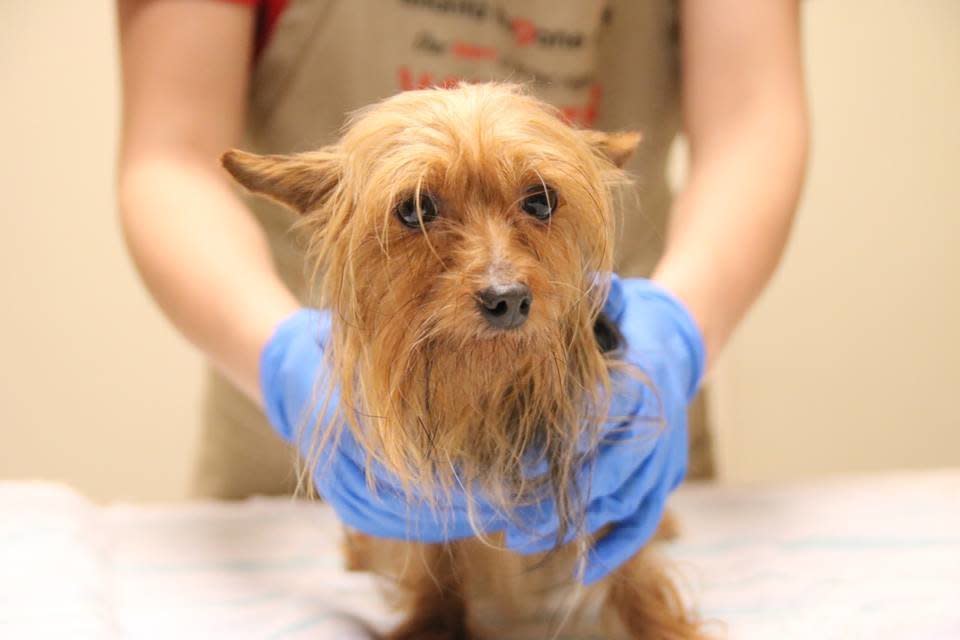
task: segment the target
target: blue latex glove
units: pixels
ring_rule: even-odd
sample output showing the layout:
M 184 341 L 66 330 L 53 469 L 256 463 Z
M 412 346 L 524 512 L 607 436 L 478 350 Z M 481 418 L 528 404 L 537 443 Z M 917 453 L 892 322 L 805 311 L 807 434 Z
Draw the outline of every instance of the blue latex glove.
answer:
M 580 486 L 586 493 L 586 533 L 594 533 L 611 524 L 611 529 L 590 551 L 582 578 L 586 585 L 600 579 L 621 565 L 649 541 L 661 519 L 668 494 L 684 479 L 687 463 L 686 407 L 695 393 L 702 373 L 704 353 L 700 332 L 681 303 L 657 285 L 642 279 L 620 279 L 614 276 L 604 312 L 617 324 L 627 343 L 622 358 L 639 369 L 649 378 L 652 388 L 629 376 L 617 376 L 604 437 L 594 461 L 580 470 Z M 372 470 L 376 487 L 371 491 L 366 474 L 366 457 L 346 430 L 334 451 L 325 452 L 314 478 L 315 486 L 347 525 L 372 535 L 425 542 L 441 542 L 475 535 L 474 524 L 487 533 L 505 531 L 507 547 L 521 553 L 537 553 L 555 547 L 557 527 L 554 506 L 550 500 L 520 508 L 517 518 L 508 517 L 474 494 L 472 523 L 465 494 L 455 492 L 438 512 L 424 500 L 409 499 L 391 473 L 378 466 Z M 298 424 L 318 425 L 317 415 L 306 424 L 307 413 L 314 405 L 315 380 L 325 374 L 322 357 L 330 326 L 329 313 L 302 309 L 280 325 L 261 356 L 261 381 L 268 417 L 281 436 L 302 448 L 310 443 L 310 428 L 298 435 Z M 330 416 L 323 416 L 318 424 L 327 425 Z M 571 531 L 568 538 L 584 531 Z
M 438 513 L 423 500 L 410 500 L 393 474 L 378 465 L 373 474 L 375 487 L 371 489 L 367 477 L 367 458 L 348 429 L 344 429 L 337 441 L 335 450 L 322 452 L 318 466 L 313 475 L 315 488 L 334 508 L 343 522 L 353 528 L 371 535 L 433 543 L 476 535 L 467 517 L 467 501 L 463 494 L 453 495 L 443 514 Z M 330 312 L 302 309 L 281 323 L 260 355 L 260 380 L 267 417 L 281 437 L 297 446 L 301 453 L 307 455 L 317 423 L 322 428 L 329 424 L 338 399 L 336 391 L 326 405 L 327 413 L 319 419 L 315 414 L 307 421 L 308 412 L 319 413 L 316 388 L 323 388 L 326 371 L 323 355 L 330 331 Z M 486 505 L 477 505 L 482 513 L 485 531 L 502 529 L 502 523 Z

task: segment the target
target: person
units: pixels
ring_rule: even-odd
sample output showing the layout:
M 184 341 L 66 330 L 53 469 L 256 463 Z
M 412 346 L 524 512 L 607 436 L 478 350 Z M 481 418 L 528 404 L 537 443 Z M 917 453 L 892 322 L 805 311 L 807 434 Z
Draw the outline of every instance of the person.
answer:
M 627 170 L 637 177 L 636 204 L 625 214 L 616 257 L 620 275 L 649 277 L 688 309 L 701 335 L 709 363 L 715 361 L 737 325 L 770 278 L 784 250 L 804 176 L 808 139 L 797 0 L 612 0 L 592 2 L 465 0 L 118 0 L 124 100 L 118 195 L 125 239 L 146 286 L 173 323 L 212 363 L 205 403 L 204 431 L 195 484 L 195 495 L 222 498 L 291 492 L 295 484 L 291 451 L 269 426 L 260 408 L 316 374 L 307 367 L 261 384 L 260 358 L 282 324 L 309 303 L 302 247 L 289 231 L 293 218 L 269 203 L 243 200 L 216 161 L 231 146 L 268 154 L 306 150 L 333 141 L 346 113 L 399 91 L 458 81 L 506 80 L 528 82 L 534 93 L 555 105 L 575 125 L 605 130 L 640 129 L 645 138 Z M 689 144 L 689 172 L 681 191 L 673 198 L 666 178 L 667 153 L 681 128 Z M 692 422 L 690 475 L 710 474 L 708 443 L 700 418 Z

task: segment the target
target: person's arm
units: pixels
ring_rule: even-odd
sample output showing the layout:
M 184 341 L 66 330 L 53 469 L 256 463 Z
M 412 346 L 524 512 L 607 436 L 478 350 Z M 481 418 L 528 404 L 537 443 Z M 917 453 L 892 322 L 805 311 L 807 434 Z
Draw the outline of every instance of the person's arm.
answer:
M 666 251 L 652 278 L 683 300 L 703 331 L 708 359 L 714 358 L 773 273 L 784 250 L 803 181 L 808 145 L 808 128 L 799 31 L 798 0 L 685 0 L 681 5 L 683 118 L 690 149 L 690 172 L 686 186 L 678 196 L 671 215 Z
M 129 250 L 149 290 L 178 329 L 238 386 L 259 401 L 258 365 L 260 353 L 276 326 L 300 306 L 275 273 L 266 237 L 234 191 L 218 161 L 221 152 L 237 145 L 244 117 L 254 24 L 252 8 L 229 3 L 173 0 L 119 0 L 124 112 L 118 186 L 121 220 Z

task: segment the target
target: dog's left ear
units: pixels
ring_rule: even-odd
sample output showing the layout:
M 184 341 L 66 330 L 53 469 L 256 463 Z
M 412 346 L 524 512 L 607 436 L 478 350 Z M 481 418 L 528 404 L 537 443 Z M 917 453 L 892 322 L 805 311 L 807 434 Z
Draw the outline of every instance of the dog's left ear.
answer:
M 635 131 L 618 132 L 610 133 L 592 130 L 583 130 L 581 133 L 589 144 L 606 156 L 615 166 L 622 168 L 634 153 L 642 139 L 642 134 Z
M 339 182 L 341 174 L 341 155 L 336 147 L 325 147 L 320 150 L 292 155 L 258 155 L 237 150 L 226 151 L 221 158 L 221 163 L 237 182 L 251 192 L 268 197 L 303 215 L 320 207 Z

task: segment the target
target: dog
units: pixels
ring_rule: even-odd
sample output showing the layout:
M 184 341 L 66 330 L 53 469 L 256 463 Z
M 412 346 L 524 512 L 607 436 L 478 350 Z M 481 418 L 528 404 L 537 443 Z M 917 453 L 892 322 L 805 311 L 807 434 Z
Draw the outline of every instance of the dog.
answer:
M 340 396 L 336 424 L 321 439 L 348 428 L 370 458 L 427 495 L 442 495 L 456 486 L 478 487 L 507 510 L 547 491 L 554 500 L 563 535 L 583 522 L 573 473 L 584 457 L 582 443 L 598 442 L 621 337 L 601 312 L 607 291 L 599 275 L 612 271 L 616 192 L 627 180 L 622 167 L 640 142 L 638 132 L 605 133 L 572 128 L 556 110 L 514 85 L 491 83 L 403 92 L 351 115 L 337 144 L 290 156 L 226 152 L 221 163 L 243 187 L 301 213 L 320 306 L 332 310 L 330 368 Z M 585 634 L 610 638 L 700 638 L 700 624 L 689 614 L 661 562 L 646 548 L 600 583 L 583 588 L 574 577 L 589 539 L 583 538 L 534 558 L 513 553 L 485 535 L 435 546 L 347 533 L 347 564 L 385 576 L 406 619 L 388 638 L 430 640 L 489 639 Z M 550 471 L 531 479 L 521 471 L 532 455 Z

